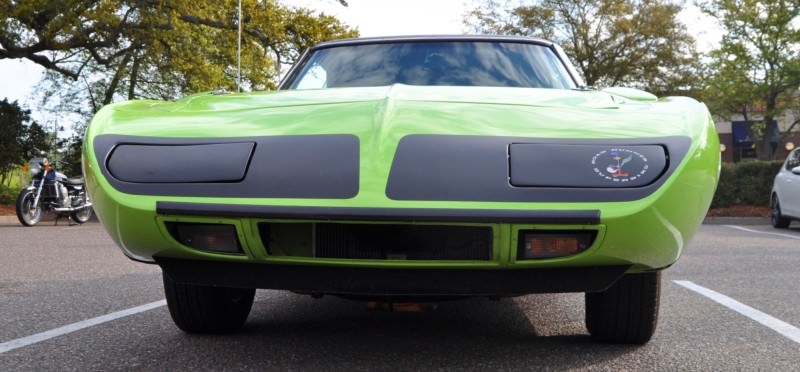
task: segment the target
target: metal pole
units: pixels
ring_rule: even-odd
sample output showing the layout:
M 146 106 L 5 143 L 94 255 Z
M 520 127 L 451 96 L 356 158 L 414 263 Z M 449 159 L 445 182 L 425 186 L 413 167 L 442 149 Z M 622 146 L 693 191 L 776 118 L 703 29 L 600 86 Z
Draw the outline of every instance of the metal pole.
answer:
M 241 0 L 238 0 L 238 16 L 237 20 L 238 26 L 238 39 L 237 62 L 237 92 L 241 92 L 241 49 L 242 29 L 242 25 L 241 21 L 242 17 L 242 4 Z

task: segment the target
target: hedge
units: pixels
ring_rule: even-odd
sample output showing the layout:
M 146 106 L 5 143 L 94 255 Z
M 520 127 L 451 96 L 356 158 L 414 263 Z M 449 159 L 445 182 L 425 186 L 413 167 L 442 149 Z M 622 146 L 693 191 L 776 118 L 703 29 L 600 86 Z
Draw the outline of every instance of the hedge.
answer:
M 14 205 L 20 190 L 8 187 L 4 185 L 0 185 L 0 204 L 10 205 Z
M 714 197 L 710 208 L 721 208 L 736 205 L 769 206 L 769 199 L 774 178 L 784 161 L 747 161 L 734 164 L 723 163 L 721 170 L 719 183 Z

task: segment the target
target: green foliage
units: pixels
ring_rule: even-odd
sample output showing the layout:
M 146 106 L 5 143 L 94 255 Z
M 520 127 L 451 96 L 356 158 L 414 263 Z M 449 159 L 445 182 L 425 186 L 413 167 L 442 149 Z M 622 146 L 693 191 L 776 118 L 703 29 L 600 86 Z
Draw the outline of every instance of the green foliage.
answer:
M 25 131 L 25 123 L 30 121 L 30 112 L 21 108 L 16 101 L 10 103 L 7 99 L 3 99 L 0 103 L 0 184 L 3 184 L 5 180 L 5 174 L 9 173 L 15 166 L 21 164 L 23 151 L 20 139 L 23 138 Z
M 18 195 L 20 190 L 4 185 L 0 184 L 0 204 L 9 205 L 13 205 L 16 203 L 16 199 Z
M 711 0 L 701 3 L 703 11 L 717 19 L 726 31 L 719 48 L 711 52 L 706 89 L 702 92 L 702 98 L 717 115 L 741 114 L 745 121 L 753 121 L 762 128 L 754 133 L 757 156 L 763 160 L 774 159 L 776 154 L 771 145 L 771 134 L 775 130 L 772 120 L 781 116 L 784 112 L 800 107 L 800 8 L 800 1 Z M 749 116 L 748 107 L 757 106 L 764 110 L 755 118 Z M 786 131 L 798 124 L 798 119 Z
M 768 206 L 770 193 L 772 188 L 774 178 L 784 162 L 778 161 L 749 161 L 735 164 L 724 163 L 721 170 L 719 183 L 711 205 L 712 208 L 722 208 L 737 205 Z
M 720 171 L 719 180 L 711 205 L 711 208 L 723 208 L 738 204 L 737 201 L 737 182 L 735 176 L 735 164 L 729 163 L 722 163 Z
M 275 89 L 282 71 L 297 59 L 303 50 L 321 41 L 358 36 L 357 31 L 335 18 L 303 8 L 288 7 L 275 0 L 242 0 L 242 19 L 239 23 L 237 0 L 110 0 L 96 1 L 74 0 L 36 0 L 22 1 L 0 0 L 0 58 L 25 58 L 44 67 L 47 73 L 37 88 L 41 109 L 63 120 L 76 122 L 75 137 L 68 140 L 64 161 L 73 165 L 79 162 L 80 139 L 88 119 L 103 106 L 117 100 L 144 98 L 170 100 L 192 93 L 222 88 L 234 92 L 237 87 L 237 41 L 240 22 L 242 27 L 241 61 L 242 89 L 247 90 Z
M 463 22 L 474 32 L 496 34 L 527 35 L 552 40 L 563 47 L 590 86 L 609 86 L 626 85 L 643 88 L 659 95 L 680 93 L 685 95 L 696 81 L 695 64 L 698 58 L 695 48 L 695 41 L 687 32 L 685 26 L 676 18 L 682 5 L 666 0 L 604 0 L 600 1 L 584 0 L 539 0 L 528 2 L 493 0 L 485 0 L 467 15 Z
M 10 102 L 4 98 L 0 103 L 0 184 L 6 184 L 10 177 L 11 171 L 16 169 L 30 158 L 39 154 L 43 151 L 47 151 L 51 148 L 49 139 L 43 129 L 36 123 L 31 121 L 30 111 L 20 107 L 16 101 Z
M 81 156 L 82 138 L 78 136 L 74 136 L 65 141 L 58 166 L 60 171 L 70 177 L 82 175 L 81 160 Z

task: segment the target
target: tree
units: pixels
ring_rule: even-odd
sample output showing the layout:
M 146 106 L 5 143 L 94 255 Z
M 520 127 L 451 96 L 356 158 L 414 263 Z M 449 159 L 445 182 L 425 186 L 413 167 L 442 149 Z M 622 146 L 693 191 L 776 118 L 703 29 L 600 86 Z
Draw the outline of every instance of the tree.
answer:
M 78 175 L 82 174 L 81 152 L 82 144 L 82 137 L 74 133 L 72 136 L 61 141 L 60 146 L 61 152 L 58 166 L 60 171 L 70 176 Z
M 779 129 L 775 120 L 788 110 L 800 108 L 800 8 L 800 3 L 793 1 L 715 0 L 701 4 L 703 11 L 717 19 L 726 31 L 719 48 L 711 52 L 710 75 L 703 99 L 720 115 L 741 114 L 745 121 L 751 122 L 751 131 L 759 160 L 775 159 L 777 149 L 772 145 L 773 135 Z M 748 115 L 754 105 L 760 107 L 758 117 Z M 785 133 L 779 133 L 779 140 L 800 122 L 790 123 Z
M 33 158 L 40 157 L 44 154 L 50 153 L 58 144 L 54 142 L 55 138 L 55 134 L 46 132 L 44 128 L 40 126 L 37 122 L 31 121 L 29 125 L 24 128 L 20 141 L 21 149 L 21 157 L 24 162 Z
M 562 46 L 584 77 L 588 86 L 606 86 L 627 85 L 645 89 L 660 95 L 679 93 L 685 94 L 695 83 L 695 64 L 698 59 L 693 38 L 686 32 L 685 27 L 677 18 L 681 5 L 664 0 L 539 0 L 523 3 L 504 0 L 487 0 L 465 16 L 464 23 L 471 31 L 480 33 L 522 35 L 548 39 Z
M 103 106 L 117 100 L 143 98 L 170 100 L 191 93 L 222 88 L 233 92 L 237 87 L 237 39 L 239 26 L 237 0 L 30 0 L 26 1 L 0 0 L 0 44 L 0 58 L 25 58 L 46 68 L 46 73 L 38 88 L 40 107 L 60 118 L 73 115 L 79 140 L 89 118 Z M 253 90 L 271 89 L 275 87 L 283 67 L 294 62 L 305 48 L 324 40 L 357 36 L 357 31 L 345 25 L 334 17 L 316 13 L 308 9 L 287 7 L 275 0 L 243 0 L 241 70 L 243 88 Z
M 124 75 L 130 79 L 127 93 L 134 97 L 138 73 L 178 73 L 185 81 L 173 80 L 169 83 L 185 83 L 180 88 L 197 88 L 205 83 L 219 83 L 220 77 L 231 77 L 229 69 L 235 65 L 237 18 L 237 0 L 216 1 L 208 0 L 33 0 L 23 2 L 4 0 L 0 5 L 0 16 L 7 21 L 0 23 L 0 58 L 25 58 L 77 81 L 91 63 L 110 69 L 112 82 L 119 84 Z M 287 7 L 274 0 L 243 0 L 243 58 L 261 63 L 249 65 L 247 78 L 257 87 L 270 84 L 276 76 L 270 69 L 295 59 L 299 51 L 319 41 L 337 37 L 357 36 L 356 31 L 339 22 L 336 18 L 322 14 L 316 15 L 308 9 Z M 225 86 L 231 88 L 234 82 L 226 81 Z M 153 67 L 167 70 L 152 71 Z
M 235 0 L 218 1 L 204 0 L 65 0 L 35 0 L 20 2 L 5 0 L 0 6 L 0 16 L 7 21 L 0 24 L 0 58 L 26 58 L 53 72 L 47 78 L 59 88 L 66 86 L 84 90 L 90 112 L 94 112 L 117 97 L 128 99 L 140 98 L 173 99 L 184 94 L 220 88 L 233 90 L 236 86 L 238 12 Z M 267 89 L 275 86 L 282 64 L 293 62 L 302 50 L 320 41 L 336 38 L 357 36 L 357 32 L 330 16 L 318 15 L 307 9 L 286 7 L 274 0 L 243 0 L 242 74 L 246 88 Z
M 10 102 L 4 98 L 0 103 L 0 185 L 7 183 L 10 172 L 32 157 L 50 149 L 49 142 L 43 129 L 36 123 L 31 121 L 30 111 L 23 109 L 16 101 Z

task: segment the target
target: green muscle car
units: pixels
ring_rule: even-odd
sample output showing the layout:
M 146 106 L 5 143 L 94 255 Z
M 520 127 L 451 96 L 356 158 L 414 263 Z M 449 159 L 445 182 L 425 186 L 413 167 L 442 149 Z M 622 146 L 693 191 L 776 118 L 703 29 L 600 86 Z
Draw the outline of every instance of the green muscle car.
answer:
M 172 102 L 139 100 L 112 104 L 99 111 L 88 127 L 83 150 L 84 172 L 97 215 L 115 243 L 133 260 L 160 265 L 169 309 L 178 328 L 191 333 L 235 332 L 246 320 L 257 288 L 278 289 L 315 296 L 326 295 L 391 302 L 426 302 L 474 296 L 494 298 L 536 293 L 585 292 L 586 325 L 593 339 L 612 342 L 645 343 L 651 338 L 657 323 L 661 271 L 674 264 L 703 220 L 717 183 L 720 163 L 718 136 L 706 106 L 686 97 L 659 98 L 637 89 L 587 89 L 561 49 L 550 42 L 522 37 L 428 36 L 354 39 L 323 43 L 308 50 L 282 80 L 279 91 L 233 94 L 201 93 Z

